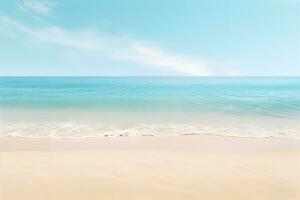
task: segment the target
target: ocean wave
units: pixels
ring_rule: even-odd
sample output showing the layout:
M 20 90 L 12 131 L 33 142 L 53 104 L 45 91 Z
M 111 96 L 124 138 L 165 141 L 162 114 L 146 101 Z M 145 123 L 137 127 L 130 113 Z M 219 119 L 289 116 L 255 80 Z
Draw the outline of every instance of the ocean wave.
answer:
M 145 124 L 126 126 L 114 125 L 110 125 L 99 123 L 92 123 L 84 122 L 86 123 L 70 122 L 39 122 L 29 123 L 21 122 L 15 122 L 11 123 L 0 123 L 0 137 L 14 137 L 37 138 L 55 138 L 59 139 L 68 138 L 76 138 L 74 139 L 85 138 L 112 137 L 131 136 L 156 136 L 179 135 L 215 135 L 235 137 L 267 138 L 271 137 L 293 139 L 300 139 L 300 125 L 281 127 L 266 127 L 246 125 L 224 126 L 206 125 L 208 126 L 200 126 L 188 124 Z

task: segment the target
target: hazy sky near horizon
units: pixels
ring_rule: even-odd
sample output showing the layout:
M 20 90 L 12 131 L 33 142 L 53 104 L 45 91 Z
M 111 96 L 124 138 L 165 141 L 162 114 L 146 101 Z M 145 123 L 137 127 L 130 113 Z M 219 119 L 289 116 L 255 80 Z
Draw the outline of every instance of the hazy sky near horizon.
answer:
M 196 76 L 219 75 L 223 76 L 232 75 L 259 76 L 300 76 L 300 0 L 128 0 L 2 0 L 0 4 L 0 75 L 18 76 L 35 75 L 64 75 L 135 76 L 139 75 L 148 76 L 189 75 Z

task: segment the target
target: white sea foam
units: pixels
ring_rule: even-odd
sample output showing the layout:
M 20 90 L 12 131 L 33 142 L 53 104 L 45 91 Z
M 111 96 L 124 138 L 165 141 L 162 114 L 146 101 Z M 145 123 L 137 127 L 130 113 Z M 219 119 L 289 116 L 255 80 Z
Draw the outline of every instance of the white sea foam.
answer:
M 176 135 L 216 135 L 240 137 L 269 138 L 268 137 L 296 139 L 300 139 L 300 125 L 288 126 L 267 126 L 265 127 L 249 125 L 239 125 L 232 126 L 226 125 L 222 126 L 210 125 L 173 124 L 145 124 L 121 126 L 119 125 L 111 125 L 93 122 L 85 122 L 81 123 L 75 122 L 26 122 L 15 122 L 11 123 L 0 123 L 0 137 L 9 137 L 7 136 L 16 137 L 39 138 L 73 138 L 106 137 L 131 136 L 153 136 Z

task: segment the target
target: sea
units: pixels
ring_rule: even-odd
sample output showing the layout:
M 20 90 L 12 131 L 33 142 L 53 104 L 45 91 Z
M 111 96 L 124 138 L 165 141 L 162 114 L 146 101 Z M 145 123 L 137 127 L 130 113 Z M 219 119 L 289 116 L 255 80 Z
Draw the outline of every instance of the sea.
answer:
M 0 137 L 56 138 L 132 137 L 145 136 L 215 135 L 235 137 L 266 138 L 272 137 L 277 138 L 300 139 L 300 77 L 0 77 Z

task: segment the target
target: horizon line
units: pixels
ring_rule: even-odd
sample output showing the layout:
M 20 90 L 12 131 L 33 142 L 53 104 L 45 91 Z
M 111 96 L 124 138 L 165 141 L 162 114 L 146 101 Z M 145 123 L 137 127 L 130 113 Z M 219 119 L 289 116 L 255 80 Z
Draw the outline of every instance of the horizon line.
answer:
M 148 78 L 146 77 L 153 78 L 203 78 L 300 78 L 300 75 L 250 75 L 242 75 L 232 76 L 220 75 L 200 76 L 194 76 L 188 75 L 190 76 L 180 75 L 0 75 L 0 78 L 16 78 L 21 77 L 19 78 L 24 78 L 29 77 L 27 78 L 33 77 L 31 78 L 38 77 L 43 77 L 48 78 L 46 77 L 61 78 L 59 77 L 64 78 L 70 78 L 74 77 L 74 78 L 78 77 L 89 78 L 89 77 L 94 78 L 119 78 L 127 78 L 125 77 L 132 78 L 140 78 L 138 77 L 144 78 L 142 77 Z

